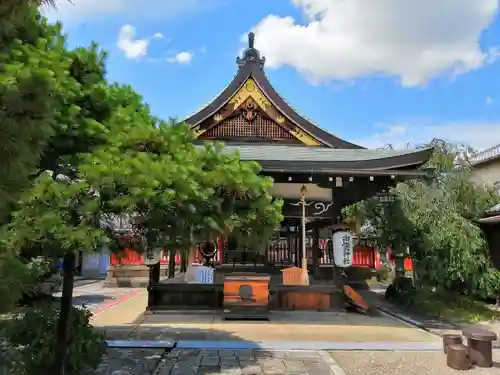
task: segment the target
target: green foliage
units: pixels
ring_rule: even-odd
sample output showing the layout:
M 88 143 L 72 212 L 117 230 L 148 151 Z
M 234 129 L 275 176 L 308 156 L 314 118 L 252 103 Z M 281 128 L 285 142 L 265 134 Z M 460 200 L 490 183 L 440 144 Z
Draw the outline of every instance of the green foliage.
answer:
M 49 306 L 37 309 L 27 309 L 21 313 L 15 315 L 5 328 L 3 333 L 7 341 L 14 350 L 9 374 L 18 375 L 38 375 L 49 369 L 54 358 L 53 346 L 55 346 L 57 321 L 59 317 L 59 311 Z M 103 335 L 95 332 L 90 324 L 91 313 L 82 308 L 72 308 L 70 315 L 67 346 L 68 350 L 64 366 L 66 375 L 82 375 L 96 369 L 106 349 Z
M 132 218 L 136 234 L 145 238 L 147 245 L 153 247 L 186 248 L 198 241 L 213 238 L 224 233 L 232 232 L 240 237 L 242 241 L 258 242 L 266 240 L 281 220 L 281 202 L 273 199 L 269 191 L 273 181 L 258 175 L 259 169 L 258 164 L 241 162 L 237 155 L 227 155 L 221 151 L 221 145 L 211 144 L 197 146 L 193 144 L 193 136 L 185 124 L 176 125 L 160 122 L 154 127 L 155 120 L 148 116 L 147 108 L 138 113 L 148 121 L 135 122 L 133 127 L 126 123 L 131 120 L 118 114 L 113 120 L 121 122 L 128 132 L 116 132 L 109 144 L 88 155 L 87 162 L 81 166 L 82 178 L 91 183 L 101 198 L 103 218 L 126 213 Z M 126 112 L 128 108 L 122 108 L 118 113 Z M 137 108 L 137 103 L 132 105 Z
M 391 272 L 390 269 L 387 265 L 383 265 L 383 266 L 377 269 L 376 272 L 376 278 L 378 282 L 385 282 L 389 281 L 390 273 Z
M 472 152 L 469 148 L 436 140 L 429 145 L 434 147 L 435 151 L 427 166 L 435 170 L 435 178 L 431 182 L 416 180 L 398 184 L 393 192 L 399 198 L 392 204 L 383 209 L 374 199 L 361 202 L 344 210 L 344 215 L 367 221 L 376 229 L 381 245 L 403 252 L 409 247 L 418 279 L 417 283 L 462 293 L 479 295 L 483 297 L 495 295 L 500 288 L 498 272 L 492 268 L 489 254 L 482 230 L 475 221 L 483 215 L 487 209 L 500 201 L 500 197 L 492 190 L 475 185 L 471 179 L 471 166 L 467 156 Z
M 0 143 L 0 153 L 2 160 L 0 167 L 0 212 L 10 212 L 9 207 L 19 198 L 19 193 L 30 186 L 34 175 L 50 170 L 72 176 L 80 154 L 88 151 L 94 146 L 105 142 L 107 130 L 102 124 L 112 112 L 108 99 L 104 65 L 105 56 L 94 44 L 87 48 L 67 49 L 60 25 L 50 25 L 37 11 L 36 6 L 19 5 L 14 12 L 9 10 L 12 4 L 0 6 L 0 132 L 2 136 Z
M 12 254 L 7 252 L 0 252 L 0 313 L 4 313 L 9 311 L 18 304 L 17 303 L 21 297 L 26 285 L 31 281 L 30 273 L 27 267 L 19 258 Z
M 437 290 L 429 288 L 420 288 L 418 289 L 410 288 L 408 289 L 400 290 L 396 293 L 386 293 L 387 299 L 409 309 L 414 313 L 422 314 L 434 318 L 440 318 L 450 322 L 459 323 L 474 323 L 494 320 L 500 318 L 500 312 L 494 310 L 488 307 L 484 302 L 472 299 L 468 296 L 458 295 L 449 291 Z
M 38 178 L 31 190 L 26 193 L 19 203 L 19 209 L 12 214 L 13 218 L 10 224 L 9 246 L 14 249 L 30 248 L 39 250 L 38 256 L 46 255 L 59 256 L 67 252 L 71 252 L 79 250 L 93 250 L 106 241 L 106 233 L 98 227 L 97 218 L 99 203 L 89 185 L 84 182 L 58 181 L 54 179 L 47 173 Z
M 51 124 L 54 120 L 59 88 L 69 66 L 63 57 L 64 51 L 64 39 L 60 33 L 60 27 L 56 25 L 48 25 L 45 20 L 39 18 L 35 7 L 22 6 L 15 12 L 11 12 L 8 5 L 0 5 L 0 132 L 2 136 L 0 142 L 0 154 L 2 158 L 0 165 L 0 211 L 3 215 L 8 212 L 8 208 L 18 197 L 18 193 L 30 186 L 30 176 L 35 173 L 42 150 L 53 131 Z

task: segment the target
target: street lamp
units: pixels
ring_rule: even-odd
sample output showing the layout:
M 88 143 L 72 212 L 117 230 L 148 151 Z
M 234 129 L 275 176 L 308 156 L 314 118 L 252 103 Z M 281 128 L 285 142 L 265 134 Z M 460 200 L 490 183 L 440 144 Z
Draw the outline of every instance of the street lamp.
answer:
M 301 223 L 302 231 L 302 260 L 301 264 L 303 273 L 303 277 L 308 279 L 307 270 L 308 261 L 307 263 L 306 240 L 306 200 L 307 188 L 303 184 L 300 190 L 301 196 L 300 200 L 302 207 Z
M 404 252 L 401 252 L 401 249 L 397 249 L 391 248 L 391 252 L 394 252 L 395 268 L 395 274 L 396 278 L 405 278 L 404 259 Z M 384 190 L 381 193 L 377 194 L 376 198 L 383 208 L 387 207 L 392 203 L 396 201 L 396 196 L 393 194 Z

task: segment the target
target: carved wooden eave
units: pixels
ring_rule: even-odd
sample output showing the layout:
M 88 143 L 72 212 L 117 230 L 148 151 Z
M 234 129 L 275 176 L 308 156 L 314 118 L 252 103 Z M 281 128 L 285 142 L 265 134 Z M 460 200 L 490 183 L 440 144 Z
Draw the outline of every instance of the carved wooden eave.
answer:
M 271 139 L 275 136 L 290 143 L 301 144 L 307 146 L 319 146 L 331 148 L 356 149 L 363 149 L 363 147 L 338 138 L 323 130 L 296 112 L 276 91 L 271 85 L 264 72 L 265 58 L 261 58 L 259 51 L 253 47 L 254 37 L 250 32 L 249 37 L 249 46 L 245 51 L 243 58 L 236 58 L 239 68 L 237 74 L 228 86 L 208 105 L 183 121 L 191 125 L 197 137 L 209 139 L 220 138 L 216 136 L 207 137 L 210 131 L 231 119 L 250 122 L 257 119 L 268 128 L 271 135 L 267 137 Z

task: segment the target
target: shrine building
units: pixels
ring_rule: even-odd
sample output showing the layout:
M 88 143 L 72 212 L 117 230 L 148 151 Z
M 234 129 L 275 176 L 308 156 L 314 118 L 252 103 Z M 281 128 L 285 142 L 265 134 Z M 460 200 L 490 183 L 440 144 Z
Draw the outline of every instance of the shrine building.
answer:
M 239 152 L 241 160 L 256 161 L 261 165 L 263 174 L 274 178 L 273 195 L 284 200 L 282 226 L 264 249 L 247 249 L 231 238 L 220 239 L 216 262 L 219 268 L 271 266 L 283 268 L 293 264 L 300 266 L 301 252 L 301 187 L 306 187 L 306 242 L 309 267 L 314 273 L 322 267 L 332 267 L 333 261 L 327 247 L 333 232 L 342 227 L 357 231 L 356 224 L 343 222 L 341 211 L 343 207 L 385 191 L 399 181 L 425 177 L 427 172 L 420 168 L 429 160 L 433 150 L 429 148 L 396 150 L 386 149 L 368 149 L 340 138 L 324 130 L 294 110 L 272 86 L 265 74 L 265 59 L 254 46 L 254 33 L 248 35 L 248 46 L 241 57 L 237 57 L 237 74 L 213 101 L 184 120 L 194 131 L 198 142 L 224 141 L 224 152 Z M 375 254 L 358 252 L 355 256 L 354 265 L 374 266 Z M 140 264 L 140 257 L 133 255 L 129 263 Z M 168 263 L 165 257 L 162 263 Z

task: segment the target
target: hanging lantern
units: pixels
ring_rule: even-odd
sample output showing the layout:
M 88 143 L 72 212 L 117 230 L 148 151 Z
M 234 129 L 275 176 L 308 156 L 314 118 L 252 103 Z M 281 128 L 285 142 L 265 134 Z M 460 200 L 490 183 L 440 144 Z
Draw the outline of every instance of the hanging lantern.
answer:
M 338 231 L 333 234 L 332 242 L 334 255 L 334 261 L 336 266 L 344 268 L 352 265 L 353 258 L 354 242 L 354 237 L 352 233 L 348 231 Z

